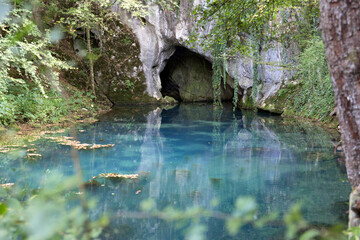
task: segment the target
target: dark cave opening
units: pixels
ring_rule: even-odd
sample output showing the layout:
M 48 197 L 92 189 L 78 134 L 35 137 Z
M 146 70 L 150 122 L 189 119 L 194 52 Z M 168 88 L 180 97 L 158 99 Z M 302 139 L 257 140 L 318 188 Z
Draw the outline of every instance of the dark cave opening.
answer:
M 164 69 L 160 74 L 162 88 L 161 89 L 162 97 L 169 96 L 181 102 L 203 102 L 207 101 L 209 102 L 213 101 L 212 76 L 212 64 L 202 56 L 183 47 L 177 46 L 175 52 L 168 60 Z M 233 92 L 230 86 L 222 89 L 222 100 L 232 100 Z

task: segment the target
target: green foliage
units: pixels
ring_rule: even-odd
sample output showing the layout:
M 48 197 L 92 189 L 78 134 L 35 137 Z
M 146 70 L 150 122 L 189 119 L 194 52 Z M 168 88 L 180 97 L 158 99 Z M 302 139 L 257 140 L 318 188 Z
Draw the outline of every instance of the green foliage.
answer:
M 238 103 L 238 95 L 239 79 L 237 73 L 237 68 L 236 71 L 234 81 L 234 95 L 232 103 L 233 103 L 233 110 L 234 112 L 236 108 Z
M 69 178 L 64 181 L 64 176 L 53 173 L 49 173 L 41 189 L 37 191 L 27 191 L 23 189 L 4 189 L 0 187 L 0 239 L 18 239 L 40 240 L 53 239 L 95 239 L 101 234 L 102 228 L 108 224 L 108 220 L 104 217 L 90 222 L 88 214 L 80 205 L 74 203 L 79 200 L 79 195 L 75 194 L 77 190 L 76 187 L 77 182 L 75 178 Z M 89 207 L 95 207 L 94 201 L 89 201 Z
M 50 85 L 57 85 L 58 74 L 57 70 L 64 69 L 69 69 L 68 65 L 56 58 L 52 52 L 48 48 L 50 44 L 49 36 L 49 32 L 43 34 L 31 20 L 32 11 L 24 9 L 14 9 L 11 13 L 12 17 L 6 18 L 0 24 L 1 29 L 0 44 L 0 99 L 7 93 L 9 86 L 22 85 L 28 88 L 30 83 L 34 85 L 35 90 L 45 95 L 44 88 Z M 53 71 L 48 71 L 50 69 Z
M 280 97 L 288 95 L 287 108 L 292 109 L 294 114 L 303 117 L 317 119 L 325 121 L 329 119 L 330 113 L 334 110 L 335 106 L 334 95 L 328 65 L 325 58 L 325 52 L 324 45 L 320 37 L 315 36 L 313 39 L 307 41 L 306 47 L 304 47 L 304 50 L 300 55 L 298 59 L 297 73 L 296 78 L 300 83 L 297 85 L 290 85 L 284 89 L 280 90 L 278 94 Z
M 353 227 L 349 228 L 346 232 L 345 230 L 345 235 L 349 236 L 348 237 L 348 239 L 353 240 L 359 240 L 360 238 L 360 227 Z
M 58 59 L 55 55 L 49 48 L 51 44 L 50 39 L 50 29 L 42 33 L 37 26 L 32 20 L 32 11 L 22 8 L 17 8 L 9 12 L 10 16 L 4 19 L 0 24 L 1 29 L 0 34 L 0 120 L 0 124 L 9 124 L 18 121 L 31 121 L 43 119 L 47 122 L 57 118 L 65 112 L 62 109 L 62 103 L 57 99 L 49 98 L 49 93 L 53 98 L 59 90 L 58 78 L 60 70 L 70 68 L 66 63 Z
M 307 42 L 307 46 L 299 58 L 298 73 L 298 78 L 302 85 L 301 90 L 294 101 L 295 109 L 300 110 L 301 113 L 307 117 L 313 117 L 321 119 L 328 116 L 335 107 L 334 97 L 328 65 L 325 58 L 325 50 L 324 45 L 320 37 L 315 37 L 315 38 Z
M 259 76 L 259 66 L 261 50 L 261 42 L 255 35 L 251 35 L 250 39 L 251 39 L 252 52 L 253 62 L 253 76 L 252 95 L 253 101 L 256 102 L 258 92 L 259 92 L 260 77 Z
M 251 54 L 251 46 L 247 44 L 249 34 L 264 43 L 270 43 L 275 40 L 283 42 L 285 41 L 289 42 L 295 39 L 306 39 L 315 31 L 318 24 L 319 9 L 318 4 L 318 0 L 311 0 L 309 1 L 299 0 L 237 0 L 233 1 L 223 0 L 216 0 L 212 1 L 207 1 L 206 5 L 198 5 L 193 12 L 194 15 L 200 18 L 196 25 L 197 29 L 206 29 L 210 21 L 214 21 L 214 27 L 205 35 L 197 35 L 195 30 L 189 42 L 199 41 L 206 51 L 211 49 L 213 45 L 220 38 L 224 38 L 228 44 L 229 50 L 228 52 L 229 56 L 239 53 L 247 55 Z
M 118 2 L 120 7 L 125 10 L 131 13 L 133 17 L 144 17 L 148 15 L 148 8 L 141 2 L 143 1 L 135 0 L 122 0 L 120 1 L 116 1 Z
M 75 33 L 78 28 L 82 29 L 87 28 L 92 29 L 107 30 L 105 23 L 106 18 L 111 16 L 113 13 L 109 10 L 112 4 L 109 0 L 89 0 L 85 1 L 75 1 L 71 7 L 67 9 L 62 9 L 62 16 L 59 21 L 59 23 L 63 24 L 70 28 L 70 33 Z M 61 6 L 58 7 L 61 8 Z
M 301 211 L 301 204 L 297 203 L 297 204 L 293 205 L 284 216 L 284 223 L 286 224 L 287 230 L 285 235 L 285 239 L 292 240 L 292 239 L 307 240 L 315 239 L 332 240 L 343 240 L 347 239 L 343 233 L 342 230 L 343 227 L 339 226 L 334 226 L 329 228 L 325 228 L 319 229 L 310 225 L 303 217 Z
M 54 91 L 47 91 L 47 97 L 30 90 L 19 90 L 19 92 L 5 96 L 4 100 L 0 104 L 0 124 L 7 125 L 19 122 L 28 122 L 33 123 L 37 122 L 46 123 L 56 123 L 66 120 L 63 118 L 73 112 L 81 111 L 84 107 L 90 112 L 95 110 L 93 106 L 92 98 L 93 96 L 77 90 L 70 93 L 72 97 L 66 98 L 62 97 Z
M 237 234 L 240 228 L 246 224 L 254 221 L 254 216 L 257 210 L 257 206 L 254 200 L 255 199 L 249 198 L 251 197 L 248 197 L 244 198 L 238 198 L 235 204 L 235 210 L 232 215 L 232 217 L 228 219 L 226 223 L 226 227 L 229 233 L 233 236 Z
M 197 206 L 192 207 L 185 210 L 179 210 L 169 206 L 163 209 L 157 209 L 155 200 L 151 199 L 147 199 L 140 204 L 142 211 L 147 212 L 144 216 L 157 218 L 176 223 L 174 225 L 182 228 L 187 225 L 186 232 L 187 239 L 206 239 L 207 225 L 201 221 L 208 218 L 223 219 L 225 222 L 226 230 L 231 236 L 236 237 L 242 227 L 251 225 L 255 228 L 263 228 L 273 221 L 279 222 L 279 214 L 275 213 L 271 213 L 263 216 L 258 216 L 258 207 L 255 201 L 252 197 L 239 197 L 235 202 L 233 211 L 228 214 L 218 212 L 212 209 L 207 209 Z M 303 217 L 301 211 L 301 204 L 294 204 L 284 215 L 282 221 L 286 230 L 282 239 L 293 239 L 308 240 L 313 239 L 338 240 L 347 239 L 343 232 L 343 226 L 335 226 L 328 228 L 318 228 L 308 223 Z M 359 236 L 359 228 L 354 228 L 346 232 L 347 235 L 352 235 Z M 216 208 L 218 201 L 214 198 L 212 207 Z
M 220 42 L 222 43 L 216 43 L 216 45 L 214 46 L 212 54 L 213 54 L 214 58 L 212 65 L 213 74 L 212 77 L 212 82 L 214 101 L 214 105 L 218 106 L 222 106 L 221 99 L 221 87 L 222 79 L 224 79 L 224 85 L 226 80 L 225 81 L 226 77 L 224 74 L 224 76 L 222 75 L 224 54 L 225 49 L 224 42 Z
M 303 69 L 306 69 L 305 61 L 309 60 L 308 65 L 313 67 L 314 59 L 307 57 L 310 51 L 319 51 L 318 46 L 311 49 L 309 49 L 310 42 L 315 36 L 319 36 L 318 26 L 319 24 L 319 11 L 318 0 L 312 0 L 308 1 L 300 0 L 237 0 L 233 1 L 223 0 L 216 0 L 212 1 L 207 1 L 207 4 L 197 6 L 193 12 L 194 16 L 199 18 L 196 28 L 189 41 L 191 43 L 199 43 L 205 50 L 211 50 L 214 58 L 214 92 L 220 91 L 217 88 L 219 80 L 217 54 L 217 45 L 224 42 L 226 47 L 222 54 L 224 59 L 235 57 L 239 54 L 250 57 L 253 63 L 253 77 L 252 98 L 255 103 L 260 85 L 259 69 L 260 65 L 273 64 L 262 61 L 261 56 L 261 52 L 272 46 L 273 42 L 281 42 L 285 48 L 292 47 L 291 60 L 287 59 L 282 65 L 288 67 L 295 68 L 296 63 L 293 59 L 299 58 L 300 63 L 298 77 L 303 78 L 310 74 L 312 79 L 311 83 L 314 83 L 315 76 L 312 69 L 310 73 L 305 73 Z M 298 108 L 293 110 L 299 111 L 305 104 L 308 111 L 301 111 L 301 115 L 310 117 L 320 110 L 321 106 L 307 104 L 304 103 L 305 99 L 314 102 L 310 97 L 309 83 L 304 88 L 302 99 L 298 99 L 296 105 Z M 328 85 L 326 80 L 321 80 L 326 87 L 321 87 L 320 84 L 312 84 L 312 87 L 317 87 L 316 91 L 320 94 L 325 94 L 324 99 L 315 98 L 322 102 L 321 105 L 329 103 L 330 94 L 327 90 Z M 315 73 L 323 79 L 328 70 L 324 70 L 323 66 L 319 66 L 320 73 Z M 314 118 L 322 118 L 327 114 L 322 110 Z M 209 21 L 213 27 L 206 34 L 201 30 L 208 29 Z M 294 49 L 300 50 L 303 54 L 299 57 Z M 319 59 L 324 55 L 319 55 L 315 59 Z M 322 58 L 320 64 L 324 63 Z M 283 59 L 287 58 L 286 53 Z
M 134 84 L 131 80 L 127 79 L 125 81 L 126 88 L 129 89 L 133 89 L 134 88 Z

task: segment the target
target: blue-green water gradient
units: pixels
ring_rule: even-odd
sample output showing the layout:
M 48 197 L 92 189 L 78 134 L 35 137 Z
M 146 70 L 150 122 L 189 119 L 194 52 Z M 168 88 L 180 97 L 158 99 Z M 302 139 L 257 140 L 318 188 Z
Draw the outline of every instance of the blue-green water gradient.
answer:
M 295 202 L 301 202 L 303 216 L 310 224 L 318 226 L 328 226 L 339 223 L 346 224 L 346 203 L 350 189 L 346 176 L 343 156 L 336 151 L 332 142 L 336 142 L 339 136 L 335 133 L 330 133 L 317 126 L 263 113 L 232 111 L 232 107 L 226 105 L 222 111 L 214 109 L 211 104 L 183 104 L 168 110 L 155 107 L 125 107 L 116 109 L 100 118 L 99 122 L 77 128 L 77 138 L 81 143 L 115 144 L 112 148 L 79 151 L 81 166 L 85 181 L 102 173 L 142 174 L 147 177 L 136 183 L 126 182 L 117 183 L 99 180 L 103 186 L 89 189 L 89 195 L 98 199 L 98 207 L 90 213 L 93 220 L 104 213 L 110 214 L 111 226 L 106 229 L 103 239 L 184 239 L 187 233 L 188 222 L 183 225 L 154 218 L 138 216 L 134 218 L 125 214 L 140 211 L 140 202 L 151 197 L 156 202 L 157 208 L 162 209 L 168 206 L 182 210 L 196 206 L 227 214 L 232 212 L 237 198 L 243 196 L 252 196 L 258 204 L 258 218 L 275 212 L 280 214 L 280 219 L 259 230 L 248 224 L 235 237 L 228 234 L 223 220 L 209 217 L 200 219 L 200 224 L 207 227 L 206 238 L 211 239 L 282 239 L 284 228 L 281 217 Z M 1 179 L 5 182 L 25 183 L 34 187 L 40 186 L 48 172 L 59 171 L 66 175 L 75 174 L 70 147 L 57 144 L 48 140 L 40 140 L 35 144 L 43 158 L 37 161 L 19 160 L 0 164 Z M 26 175 L 26 179 L 19 178 L 19 173 Z M 214 199 L 218 204 L 214 205 Z

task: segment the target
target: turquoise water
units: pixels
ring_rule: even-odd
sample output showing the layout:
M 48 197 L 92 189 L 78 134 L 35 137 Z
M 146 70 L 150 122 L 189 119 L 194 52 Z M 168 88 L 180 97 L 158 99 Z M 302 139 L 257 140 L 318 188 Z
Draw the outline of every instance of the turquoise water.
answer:
M 102 173 L 121 173 L 126 174 L 141 173 L 147 177 L 136 183 L 100 181 L 104 186 L 89 188 L 89 195 L 100 199 L 98 208 L 90 213 L 94 219 L 107 212 L 111 218 L 111 225 L 105 230 L 104 239 L 185 239 L 189 223 L 169 222 L 139 214 L 141 202 L 149 198 L 154 199 L 158 208 L 162 209 L 168 206 L 182 210 L 196 206 L 227 214 L 233 211 L 237 197 L 252 196 L 258 204 L 258 217 L 277 212 L 281 215 L 297 202 L 301 202 L 303 216 L 310 224 L 318 226 L 327 226 L 339 223 L 346 224 L 347 201 L 350 187 L 346 179 L 345 168 L 342 155 L 336 152 L 331 141 L 336 141 L 338 136 L 325 131 L 319 127 L 263 113 L 232 111 L 232 107 L 226 105 L 222 112 L 215 112 L 210 104 L 182 104 L 172 109 L 166 110 L 148 107 L 127 107 L 116 109 L 100 118 L 100 122 L 90 125 L 78 127 L 77 138 L 80 142 L 103 144 L 116 144 L 111 148 L 79 151 L 84 180 L 88 180 Z M 40 139 L 35 145 L 42 157 L 39 161 L 18 160 L 9 162 L 3 161 L 0 165 L 1 181 L 24 184 L 24 180 L 16 176 L 26 173 L 26 184 L 35 187 L 39 186 L 48 172 L 59 171 L 66 175 L 74 174 L 73 164 L 70 147 Z M 206 239 L 282 239 L 284 227 L 281 221 L 275 221 L 260 230 L 246 224 L 235 238 L 227 234 L 223 219 L 210 218 L 200 218 L 199 223 L 207 227 Z M 218 203 L 215 207 L 214 200 Z

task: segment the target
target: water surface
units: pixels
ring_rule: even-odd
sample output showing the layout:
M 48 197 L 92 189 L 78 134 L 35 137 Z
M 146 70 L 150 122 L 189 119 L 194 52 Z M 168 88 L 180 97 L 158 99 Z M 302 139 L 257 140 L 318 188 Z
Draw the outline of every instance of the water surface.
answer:
M 216 111 L 208 104 L 183 104 L 168 110 L 152 107 L 125 107 L 116 109 L 100 118 L 100 122 L 90 125 L 78 127 L 77 137 L 80 142 L 103 144 L 116 144 L 112 148 L 78 151 L 85 181 L 102 173 L 145 174 L 147 178 L 135 183 L 116 183 L 100 180 L 104 186 L 90 189 L 90 195 L 100 199 L 98 208 L 91 212 L 91 217 L 96 218 L 104 213 L 109 213 L 112 221 L 103 239 L 185 239 L 188 223 L 182 225 L 154 218 L 141 217 L 133 218 L 126 214 L 140 211 L 139 203 L 148 198 L 154 199 L 158 208 L 162 209 L 168 206 L 183 210 L 191 207 L 198 206 L 218 212 L 231 213 L 236 199 L 242 196 L 252 196 L 258 203 L 258 218 L 274 212 L 282 214 L 297 202 L 301 202 L 303 216 L 310 223 L 317 226 L 327 226 L 339 223 L 346 224 L 346 203 L 350 189 L 347 180 L 342 156 L 335 152 L 332 142 L 339 137 L 316 126 L 262 113 L 232 111 L 231 106 L 226 106 L 222 112 Z M 74 171 L 70 147 L 40 139 L 36 144 L 43 159 L 36 161 L 28 161 L 21 159 L 10 161 L 2 155 L 3 160 L 0 164 L 1 181 L 28 185 L 35 187 L 40 185 L 47 173 L 60 170 L 64 175 L 73 175 Z M 223 221 L 215 218 L 201 218 L 199 223 L 207 227 L 207 239 L 282 239 L 284 227 L 280 221 L 271 224 L 260 230 L 248 225 L 243 228 L 237 236 L 232 237 L 228 235 Z M 26 176 L 26 180 L 18 177 L 19 173 Z M 218 203 L 215 207 L 214 198 Z

